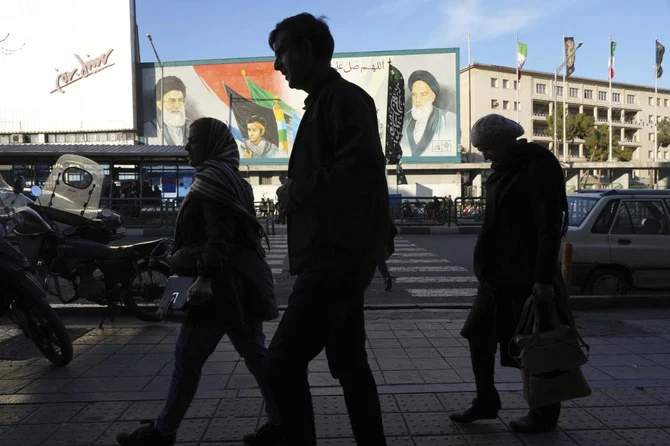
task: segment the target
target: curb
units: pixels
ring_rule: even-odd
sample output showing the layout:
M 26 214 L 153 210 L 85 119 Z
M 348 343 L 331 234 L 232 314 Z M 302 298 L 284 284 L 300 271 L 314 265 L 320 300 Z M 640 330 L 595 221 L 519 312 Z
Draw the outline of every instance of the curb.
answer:
M 665 294 L 657 295 L 596 296 L 572 296 L 569 301 L 571 309 L 585 311 L 611 309 L 651 309 L 670 308 L 670 295 Z M 366 311 L 401 310 L 468 310 L 472 307 L 471 303 L 401 303 L 397 304 L 367 304 L 363 306 Z M 108 307 L 92 304 L 50 304 L 60 317 L 89 316 L 102 317 Z M 132 316 L 123 309 L 118 309 L 115 316 Z M 287 305 L 279 305 L 279 311 L 286 310 Z

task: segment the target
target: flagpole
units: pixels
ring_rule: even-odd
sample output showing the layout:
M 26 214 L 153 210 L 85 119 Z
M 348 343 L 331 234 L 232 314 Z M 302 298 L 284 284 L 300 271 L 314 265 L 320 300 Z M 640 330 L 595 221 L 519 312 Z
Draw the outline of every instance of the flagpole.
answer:
M 609 152 L 608 161 L 611 162 L 613 161 L 613 156 L 612 131 L 613 133 L 612 124 L 612 80 L 613 66 L 612 41 L 612 36 L 613 35 L 609 34 L 609 65 L 608 69 L 609 87 L 609 106 L 608 113 L 609 135 Z
M 516 40 L 516 52 L 515 56 L 516 62 L 516 75 L 517 79 L 516 100 L 515 106 L 516 112 L 516 120 L 518 124 L 519 122 L 519 91 L 520 87 L 519 64 L 518 57 L 519 51 L 519 44 L 518 35 L 517 33 Z
M 567 161 L 567 152 L 566 129 L 567 114 L 566 105 L 566 91 L 565 91 L 567 87 L 566 82 L 567 62 L 567 58 L 565 40 L 565 36 L 563 36 L 563 52 L 564 62 L 563 79 L 563 83 L 562 87 L 564 91 L 562 96 L 563 98 L 563 111 L 562 109 L 563 117 L 563 123 L 562 127 L 563 135 L 563 162 L 566 163 Z
M 468 100 L 469 122 L 468 131 L 469 151 L 468 162 L 472 162 L 471 158 L 472 148 L 471 138 L 472 120 L 472 99 L 471 76 L 472 65 L 471 62 L 471 52 L 470 33 L 468 33 Z
M 658 132 L 657 128 L 658 120 L 658 96 L 657 98 L 658 92 L 657 93 L 658 85 L 658 68 L 657 64 L 658 62 L 657 60 L 654 68 L 655 78 L 655 92 L 654 105 L 655 109 L 654 120 L 654 140 L 653 161 L 657 162 L 658 145 L 657 140 L 657 136 Z M 656 38 L 655 43 L 654 50 L 654 54 L 658 53 L 657 52 L 658 38 Z

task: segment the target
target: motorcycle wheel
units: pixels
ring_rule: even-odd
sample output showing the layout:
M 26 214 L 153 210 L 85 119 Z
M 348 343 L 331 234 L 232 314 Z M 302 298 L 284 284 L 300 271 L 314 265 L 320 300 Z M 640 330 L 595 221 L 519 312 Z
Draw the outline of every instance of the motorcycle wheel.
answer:
M 24 299 L 14 301 L 11 308 L 12 319 L 33 342 L 49 361 L 58 367 L 66 366 L 73 359 L 73 351 L 72 342 L 68 333 L 61 320 L 50 305 L 43 299 L 38 298 L 34 299 Z
M 124 298 L 124 303 L 128 309 L 140 319 L 146 322 L 156 322 L 162 320 L 158 311 L 158 306 L 170 272 L 167 266 L 158 265 L 156 266 L 148 266 L 135 273 L 130 282 L 129 289 Z

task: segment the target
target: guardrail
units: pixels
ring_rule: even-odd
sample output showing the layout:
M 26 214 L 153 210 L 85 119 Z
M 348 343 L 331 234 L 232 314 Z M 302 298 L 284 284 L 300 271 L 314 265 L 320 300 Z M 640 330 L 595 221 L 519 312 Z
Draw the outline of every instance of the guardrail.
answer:
M 486 209 L 486 201 L 485 197 L 457 197 L 454 201 L 454 223 L 459 226 L 482 226 Z
M 448 199 L 436 197 L 412 197 L 390 196 L 390 212 L 397 226 L 439 226 L 447 224 L 450 225 L 453 221 L 453 207 Z
M 149 197 L 151 198 L 109 198 L 104 197 L 100 199 L 100 208 L 108 208 L 121 215 L 124 226 L 131 228 L 142 228 L 173 227 L 175 223 L 180 204 L 183 199 Z

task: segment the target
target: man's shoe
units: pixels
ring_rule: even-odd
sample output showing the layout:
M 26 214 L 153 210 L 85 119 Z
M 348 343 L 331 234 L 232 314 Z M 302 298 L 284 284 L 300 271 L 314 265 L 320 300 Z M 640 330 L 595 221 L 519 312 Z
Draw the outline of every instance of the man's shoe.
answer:
M 549 423 L 534 419 L 530 415 L 526 415 L 518 419 L 511 421 L 510 424 L 511 429 L 515 432 L 522 433 L 539 433 L 550 432 L 556 428 L 556 423 Z
M 117 441 L 120 445 L 127 446 L 171 446 L 175 445 L 176 439 L 176 434 L 172 434 L 167 436 L 162 435 L 157 429 L 153 421 L 143 421 L 144 426 L 137 429 L 131 433 L 119 433 L 117 436 Z
M 242 438 L 245 445 L 253 446 L 278 445 L 284 445 L 285 437 L 280 426 L 272 423 L 268 421 L 260 427 L 254 432 L 247 434 Z
M 491 419 L 497 418 L 501 406 L 499 398 L 490 402 L 481 402 L 477 399 L 474 399 L 471 406 L 465 410 L 460 412 L 456 412 L 449 415 L 450 419 L 455 422 L 463 424 L 471 423 L 478 420 Z
M 386 279 L 385 277 L 385 289 L 386 291 L 390 291 L 392 288 L 392 279 L 391 277 L 387 277 Z

